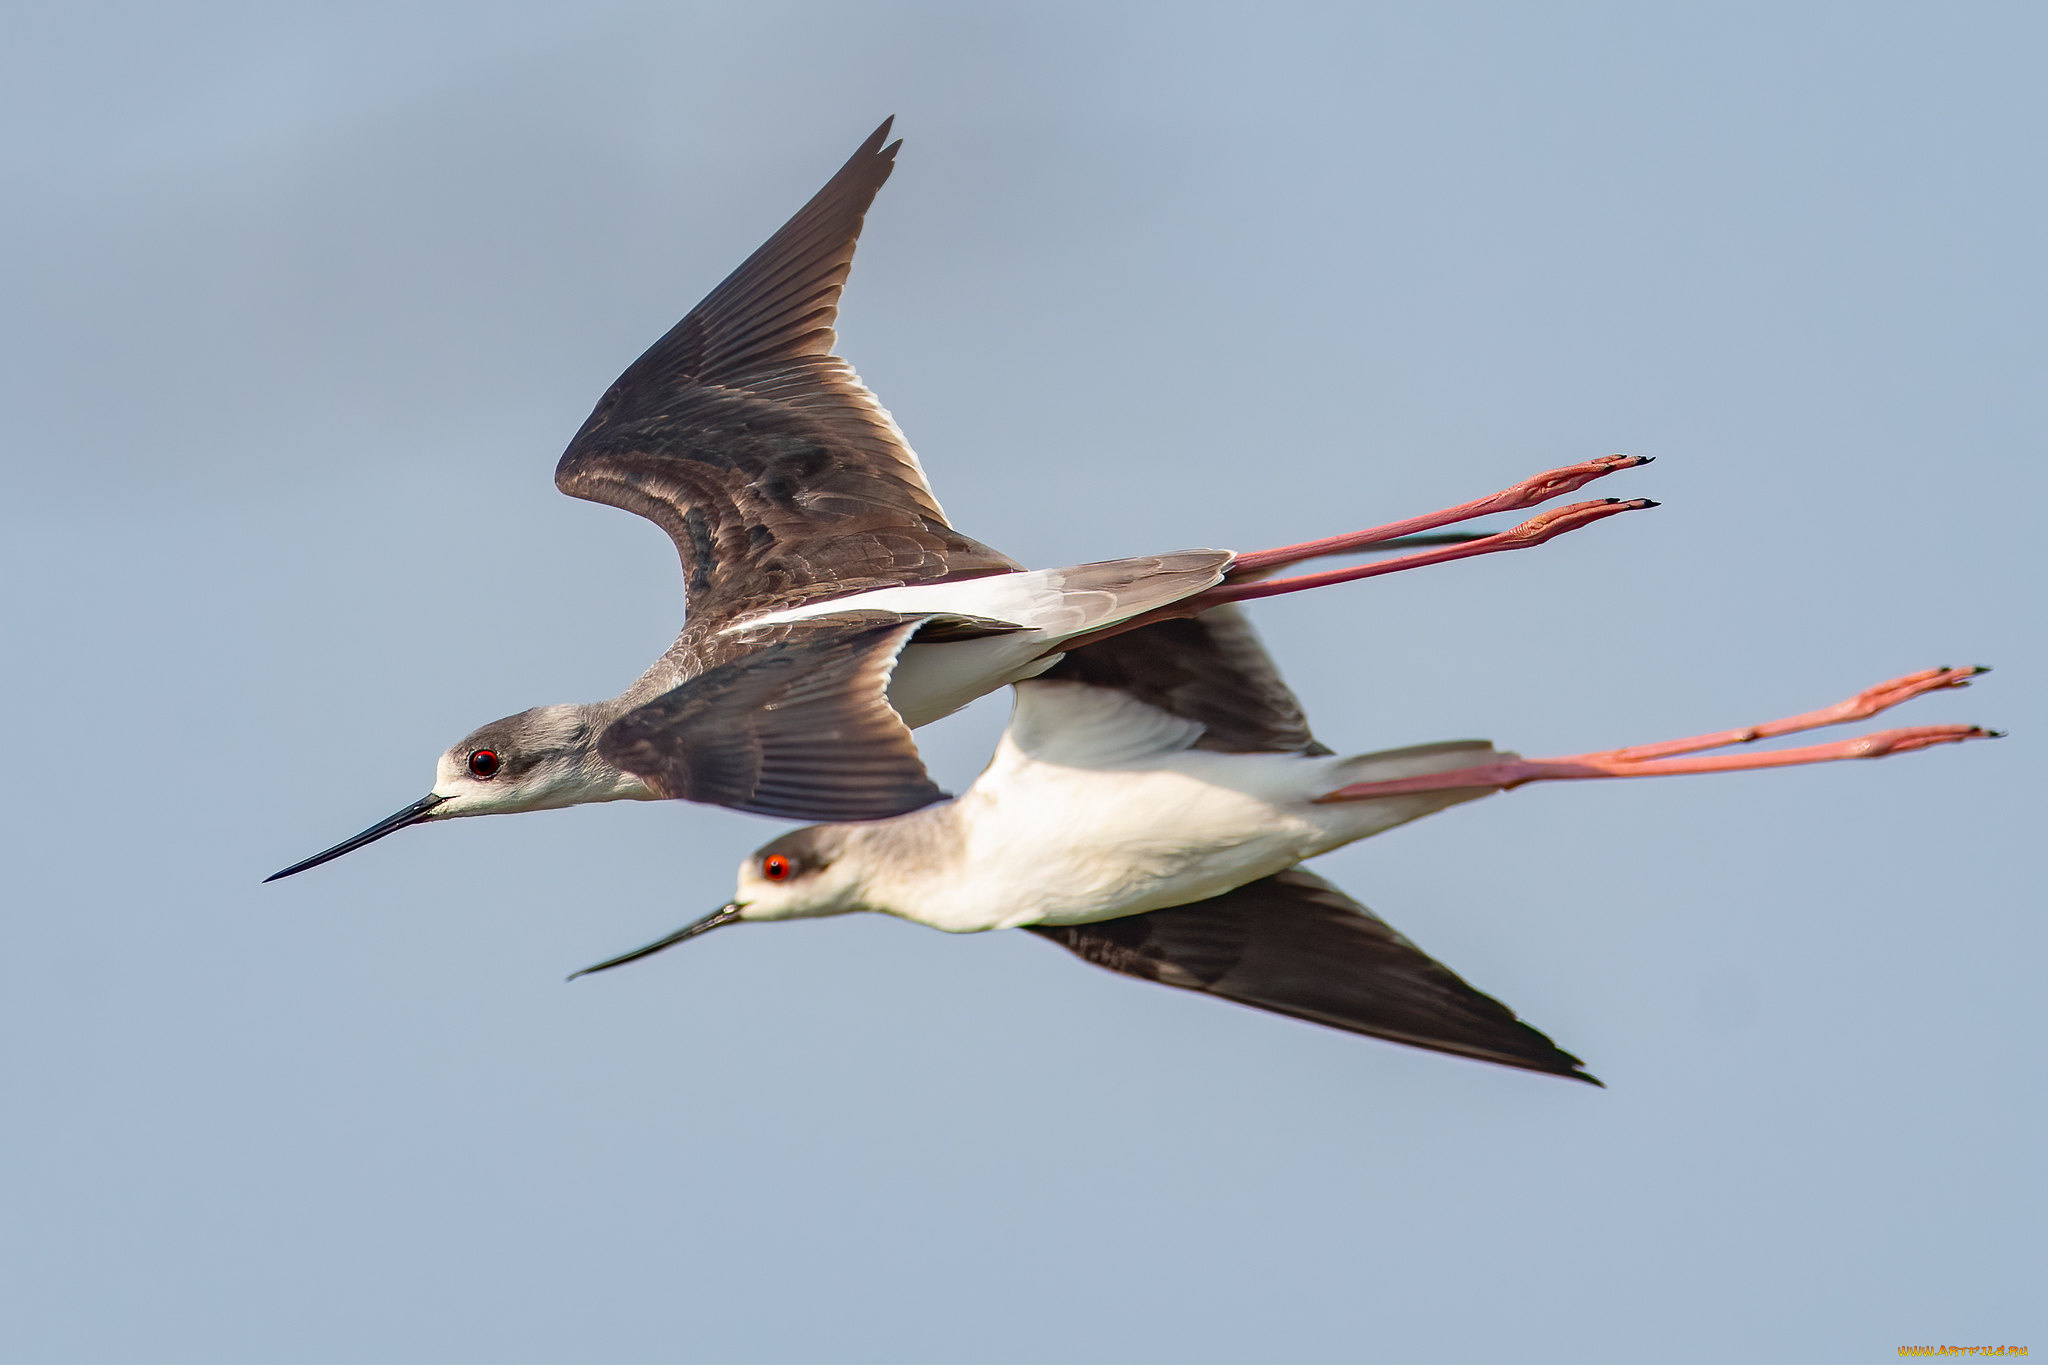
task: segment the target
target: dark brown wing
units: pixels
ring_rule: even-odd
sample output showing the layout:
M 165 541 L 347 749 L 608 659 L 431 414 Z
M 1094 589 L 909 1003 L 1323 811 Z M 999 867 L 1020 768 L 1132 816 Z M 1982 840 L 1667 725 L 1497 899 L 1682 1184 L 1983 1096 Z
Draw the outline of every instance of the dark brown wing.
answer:
M 882 623 L 822 624 L 708 670 L 619 718 L 599 737 L 598 754 L 616 767 L 642 779 L 661 796 L 708 803 L 775 817 L 817 821 L 865 820 L 900 815 L 946 797 L 927 775 L 907 725 L 886 700 L 886 688 L 898 655 L 925 618 Z
M 622 375 L 604 396 L 557 464 L 560 491 L 644 515 L 670 534 L 682 558 L 688 612 L 704 626 L 819 595 L 1016 569 L 1014 561 L 950 529 L 902 432 L 846 363 L 832 354 L 837 307 L 865 213 L 892 168 L 899 142 L 883 145 L 891 123 L 885 122 L 807 205 Z
M 1322 755 L 1333 752 L 1313 739 L 1301 707 L 1240 609 L 1226 604 L 1193 617 L 1159 622 L 1072 651 L 1042 677 L 1120 690 L 1149 705 L 1206 727 L 1195 747 L 1224 752 L 1297 752 Z
M 1329 883 L 1297 867 L 1202 902 L 1084 925 L 1032 927 L 1087 960 L 1119 972 L 1337 1028 L 1415 1046 L 1599 1084 L 1575 1059 L 1492 998 L 1474 989 Z

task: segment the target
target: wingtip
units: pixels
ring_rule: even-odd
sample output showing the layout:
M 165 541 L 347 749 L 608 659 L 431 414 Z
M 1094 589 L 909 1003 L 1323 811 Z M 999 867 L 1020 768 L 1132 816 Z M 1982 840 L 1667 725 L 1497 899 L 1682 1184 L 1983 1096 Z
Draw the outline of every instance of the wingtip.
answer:
M 866 168 L 865 173 L 876 177 L 876 189 L 893 173 L 897 156 L 903 144 L 902 138 L 889 139 L 895 116 L 891 114 L 873 131 L 850 160 L 845 170 L 858 166 Z

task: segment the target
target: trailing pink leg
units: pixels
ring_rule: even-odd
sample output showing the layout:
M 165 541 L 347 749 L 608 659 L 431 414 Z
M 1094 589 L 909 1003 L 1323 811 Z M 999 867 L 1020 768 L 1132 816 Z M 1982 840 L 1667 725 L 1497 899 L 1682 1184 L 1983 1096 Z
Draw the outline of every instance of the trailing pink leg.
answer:
M 1060 651 L 1071 651 L 1156 622 L 1201 614 L 1214 606 L 1260 598 L 1374 577 L 1482 555 L 1496 555 L 1501 551 L 1525 551 L 1547 540 L 1626 512 L 1635 512 L 1658 505 L 1645 496 L 1625 500 L 1606 496 L 1598 501 L 1584 501 L 1541 513 L 1498 534 L 1442 548 L 1322 573 L 1301 573 L 1289 579 L 1252 579 L 1234 582 L 1231 577 L 1178 602 L 1059 643 Z
M 1602 476 L 1651 462 L 1652 457 L 1611 455 L 1541 473 L 1485 498 L 1440 511 L 1357 532 L 1238 556 L 1233 563 L 1227 581 L 1237 582 L 1273 569 L 1314 558 L 1357 551 L 1391 540 L 1485 516 L 1533 507 L 1573 491 Z
M 1541 514 L 1505 532 L 1454 545 L 1343 569 L 1279 579 L 1235 581 L 1229 576 L 1218 586 L 1168 605 L 1093 632 L 1062 641 L 1057 648 L 1064 653 L 1164 620 L 1191 617 L 1218 605 L 1363 579 L 1501 551 L 1531 548 L 1567 532 L 1620 513 L 1658 506 L 1654 501 L 1608 499 L 1573 504 Z
M 1321 802 L 1354 801 L 1456 788 L 1489 787 L 1505 790 L 1536 781 L 1666 776 L 1804 765 L 1856 758 L 1872 758 L 1976 738 L 1994 738 L 1996 733 L 1972 726 L 1951 725 L 1890 730 L 1828 744 L 1765 753 L 1633 762 L 1592 755 L 1543 760 L 1516 760 L 1420 777 L 1345 787 L 1317 799 Z
M 1614 750 L 1598 756 L 1628 761 L 1648 760 L 1747 743 L 1870 718 L 1905 701 L 1931 691 L 1969 686 L 1972 678 L 1991 671 L 1984 666 L 1961 668 L 1944 667 L 1925 670 L 1879 684 L 1833 706 L 1761 725 L 1661 743 Z
M 1931 669 L 1873 687 L 1838 705 L 1762 725 L 1659 744 L 1546 759 L 1516 759 L 1411 778 L 1345 786 L 1318 799 L 1323 802 L 1353 801 L 1456 788 L 1489 787 L 1506 790 L 1534 781 L 1663 776 L 1772 768 L 1863 758 L 1874 758 L 1973 739 L 1997 737 L 1997 733 L 1976 726 L 1948 725 L 1893 729 L 1831 743 L 1779 751 L 1696 757 L 1677 756 L 1867 718 L 1924 692 L 1967 685 L 1968 679 L 1988 669 Z
M 1606 499 L 1577 503 L 1542 513 L 1508 530 L 1462 544 L 1433 549 L 1366 564 L 1279 579 L 1237 580 L 1233 572 L 1222 584 L 1165 609 L 1175 615 L 1192 615 L 1213 606 L 1359 580 L 1501 551 L 1532 548 L 1565 533 L 1621 513 L 1659 506 L 1649 499 Z

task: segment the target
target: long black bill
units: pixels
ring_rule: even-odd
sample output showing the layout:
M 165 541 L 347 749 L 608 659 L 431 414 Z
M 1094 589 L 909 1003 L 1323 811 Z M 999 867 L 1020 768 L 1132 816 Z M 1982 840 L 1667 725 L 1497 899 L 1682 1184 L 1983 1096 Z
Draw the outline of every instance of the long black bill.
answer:
M 737 903 L 729 903 L 714 913 L 690 924 L 655 942 L 573 973 L 566 980 L 572 981 L 582 976 L 607 970 L 652 955 L 695 936 L 738 922 L 742 919 L 743 906 Z
M 312 868 L 379 839 L 397 830 L 428 819 L 432 811 L 450 798 L 430 794 L 342 843 L 265 878 L 266 884 Z

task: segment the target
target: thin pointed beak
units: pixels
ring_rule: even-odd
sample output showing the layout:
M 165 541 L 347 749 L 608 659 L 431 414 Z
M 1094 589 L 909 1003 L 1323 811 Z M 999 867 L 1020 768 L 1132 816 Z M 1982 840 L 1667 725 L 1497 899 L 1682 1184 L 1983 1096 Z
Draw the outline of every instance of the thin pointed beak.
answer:
M 693 937 L 740 921 L 745 907 L 740 903 L 729 903 L 714 913 L 690 924 L 653 943 L 578 971 L 566 979 L 572 981 L 582 976 L 606 970 L 649 956 Z
M 312 868 L 379 839 L 397 830 L 427 820 L 434 809 L 451 798 L 430 794 L 342 843 L 280 871 L 264 879 L 266 884 Z

